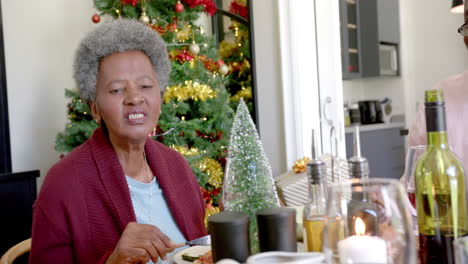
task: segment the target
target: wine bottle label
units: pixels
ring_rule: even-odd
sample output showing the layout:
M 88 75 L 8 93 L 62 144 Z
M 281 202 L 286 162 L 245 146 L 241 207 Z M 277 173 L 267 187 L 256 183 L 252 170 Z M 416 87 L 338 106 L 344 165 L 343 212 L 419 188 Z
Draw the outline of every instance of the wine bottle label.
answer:
M 446 129 L 445 110 L 445 103 L 442 101 L 437 101 L 435 102 L 425 102 L 426 125 L 427 131 L 428 132 L 442 132 L 448 130 Z

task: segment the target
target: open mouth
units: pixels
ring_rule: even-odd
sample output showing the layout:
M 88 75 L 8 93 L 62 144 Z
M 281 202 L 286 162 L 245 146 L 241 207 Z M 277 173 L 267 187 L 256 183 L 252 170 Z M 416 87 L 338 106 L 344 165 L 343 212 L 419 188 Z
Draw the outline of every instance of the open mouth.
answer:
M 144 112 L 138 111 L 132 111 L 126 115 L 126 119 L 127 119 L 129 123 L 134 124 L 143 123 L 146 119 L 146 115 Z

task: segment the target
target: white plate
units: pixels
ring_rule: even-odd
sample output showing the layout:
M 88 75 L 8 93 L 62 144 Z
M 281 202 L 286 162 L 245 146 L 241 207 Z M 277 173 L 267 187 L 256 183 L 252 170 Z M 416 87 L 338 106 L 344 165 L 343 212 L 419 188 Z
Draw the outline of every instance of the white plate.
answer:
M 182 259 L 182 254 L 189 254 L 192 256 L 200 256 L 206 254 L 210 249 L 211 251 L 211 246 L 194 246 L 182 250 L 177 252 L 170 257 L 170 262 L 168 263 L 175 264 L 193 264 L 193 262 L 186 261 Z
M 251 256 L 247 259 L 246 264 L 275 264 L 282 263 L 287 264 L 285 263 L 292 264 L 321 264 L 324 259 L 324 254 L 317 252 L 287 252 L 274 251 L 270 252 L 266 252 L 257 254 Z

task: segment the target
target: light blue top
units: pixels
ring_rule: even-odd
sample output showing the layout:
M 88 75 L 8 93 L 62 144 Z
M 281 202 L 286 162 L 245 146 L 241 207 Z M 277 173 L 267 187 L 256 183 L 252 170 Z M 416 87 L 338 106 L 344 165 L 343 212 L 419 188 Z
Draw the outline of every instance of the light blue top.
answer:
M 132 203 L 136 218 L 137 223 L 153 225 L 157 227 L 166 235 L 176 243 L 186 242 L 186 240 L 176 224 L 167 204 L 161 188 L 156 180 L 155 176 L 150 183 L 143 183 L 126 176 L 127 183 L 129 187 L 131 196 Z M 166 255 L 167 257 L 177 251 L 177 248 L 175 251 Z M 157 263 L 167 263 L 159 259 Z M 154 264 L 151 260 L 148 264 Z

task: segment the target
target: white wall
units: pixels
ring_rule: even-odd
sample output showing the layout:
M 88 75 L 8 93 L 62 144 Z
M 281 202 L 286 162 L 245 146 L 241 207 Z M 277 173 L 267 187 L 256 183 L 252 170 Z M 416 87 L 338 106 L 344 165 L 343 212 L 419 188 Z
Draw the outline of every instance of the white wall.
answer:
M 253 8 L 254 38 L 255 44 L 255 65 L 257 85 L 257 99 L 259 131 L 260 137 L 267 156 L 270 162 L 274 176 L 278 175 L 286 171 L 286 166 L 292 166 L 292 164 L 286 165 L 285 148 L 283 107 L 281 89 L 280 66 L 281 61 L 280 57 L 278 27 L 279 27 L 277 18 L 278 14 L 278 0 L 252 0 Z
M 45 173 L 59 158 L 54 149 L 56 133 L 64 129 L 66 121 L 66 105 L 67 101 L 64 96 L 64 88 L 74 88 L 74 83 L 72 79 L 72 61 L 73 53 L 83 35 L 93 27 L 91 17 L 95 12 L 93 1 L 76 0 L 72 1 L 56 0 L 41 1 L 21 0 L 10 1 L 2 0 L 3 23 L 6 67 L 12 165 L 13 171 L 20 171 L 41 169 L 41 179 L 37 182 L 40 184 Z
M 463 23 L 463 14 L 453 14 L 449 12 L 450 1 L 430 0 L 400 0 L 400 19 L 401 36 L 400 53 L 401 77 L 382 77 L 344 81 L 343 86 L 344 100 L 349 101 L 390 98 L 393 104 L 395 114 L 402 113 L 406 115 L 407 126 L 414 120 L 418 102 L 422 102 L 424 90 L 429 89 L 436 82 L 449 76 L 460 72 L 468 68 L 468 52 L 464 46 L 461 37 L 455 30 Z
M 407 118 L 407 124 L 411 123 L 415 116 L 417 104 L 423 101 L 424 90 L 431 88 L 432 85 L 438 81 L 446 78 L 451 75 L 459 73 L 468 68 L 468 52 L 463 44 L 462 38 L 456 31 L 458 27 L 462 24 L 464 20 L 462 14 L 453 14 L 449 12 L 450 1 L 430 0 L 418 0 L 408 1 L 400 0 L 401 23 L 402 27 L 403 71 L 405 106 Z
M 387 97 L 392 100 L 393 114 L 404 114 L 405 110 L 405 103 L 402 97 L 404 90 L 403 77 L 376 77 L 374 78 L 367 78 L 343 81 L 343 95 L 345 103 L 352 103 L 361 100 L 381 100 Z

